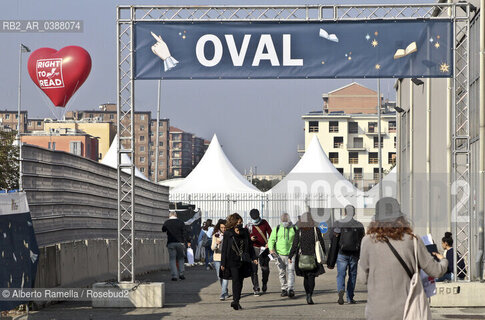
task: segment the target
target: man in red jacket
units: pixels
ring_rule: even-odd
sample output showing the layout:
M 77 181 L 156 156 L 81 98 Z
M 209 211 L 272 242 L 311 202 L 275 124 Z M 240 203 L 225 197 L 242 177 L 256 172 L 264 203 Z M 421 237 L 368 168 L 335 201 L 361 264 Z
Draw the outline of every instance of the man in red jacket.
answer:
M 269 267 L 269 257 L 268 240 L 271 234 L 272 230 L 269 224 L 266 220 L 261 218 L 258 209 L 252 209 L 250 212 L 251 221 L 247 225 L 256 255 L 259 257 L 259 263 L 261 267 L 262 275 L 262 292 L 266 292 L 267 288 L 267 284 L 270 272 Z M 258 278 L 258 264 L 252 264 L 253 272 L 251 277 L 253 285 L 254 295 L 258 297 L 261 293 Z

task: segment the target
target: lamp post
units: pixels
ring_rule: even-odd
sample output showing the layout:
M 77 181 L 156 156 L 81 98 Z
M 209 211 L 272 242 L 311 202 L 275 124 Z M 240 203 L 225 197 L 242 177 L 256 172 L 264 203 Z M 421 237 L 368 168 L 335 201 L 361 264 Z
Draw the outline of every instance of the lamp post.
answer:
M 19 51 L 19 68 L 18 91 L 18 95 L 17 130 L 17 134 L 16 138 L 19 149 L 19 190 L 21 191 L 23 190 L 22 181 L 22 152 L 20 135 L 21 115 L 21 81 L 22 59 L 22 53 L 28 52 L 32 51 L 26 46 L 22 44 L 20 44 Z

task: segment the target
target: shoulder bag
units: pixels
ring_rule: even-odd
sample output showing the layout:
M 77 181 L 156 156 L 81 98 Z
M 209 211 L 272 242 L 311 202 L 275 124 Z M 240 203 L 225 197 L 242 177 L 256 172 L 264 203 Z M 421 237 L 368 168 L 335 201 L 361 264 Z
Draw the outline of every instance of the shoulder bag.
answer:
M 316 259 L 319 264 L 322 264 L 324 259 L 324 254 L 323 249 L 317 235 L 317 228 L 314 228 L 315 240 L 315 253 Z
M 298 264 L 298 268 L 303 271 L 311 271 L 315 269 L 316 269 L 317 265 L 316 264 L 316 260 L 314 255 L 303 255 L 301 252 L 301 229 L 300 231 L 300 240 L 299 249 Z
M 403 320 L 432 320 L 431 312 L 428 300 L 426 296 L 420 276 L 417 252 L 417 241 L 415 237 L 413 237 L 413 242 L 416 266 L 414 274 L 411 271 L 398 253 L 388 240 L 386 241 L 389 247 L 401 264 L 410 278 L 410 286 L 404 309 Z

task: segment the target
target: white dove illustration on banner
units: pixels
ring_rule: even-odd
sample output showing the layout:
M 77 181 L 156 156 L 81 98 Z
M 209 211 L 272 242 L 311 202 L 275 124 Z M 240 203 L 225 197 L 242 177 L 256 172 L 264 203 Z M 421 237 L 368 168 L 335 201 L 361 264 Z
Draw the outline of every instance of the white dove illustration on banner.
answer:
M 170 51 L 166 43 L 165 43 L 160 35 L 156 35 L 155 33 L 151 32 L 151 34 L 155 39 L 157 42 L 151 48 L 152 52 L 156 55 L 161 59 L 163 60 L 164 64 L 164 70 L 165 72 L 170 70 L 176 66 L 179 62 L 174 58 L 171 56 Z
M 327 40 L 338 43 L 339 41 L 338 37 L 334 34 L 330 34 L 325 30 L 321 28 L 320 28 L 319 32 L 319 36 Z

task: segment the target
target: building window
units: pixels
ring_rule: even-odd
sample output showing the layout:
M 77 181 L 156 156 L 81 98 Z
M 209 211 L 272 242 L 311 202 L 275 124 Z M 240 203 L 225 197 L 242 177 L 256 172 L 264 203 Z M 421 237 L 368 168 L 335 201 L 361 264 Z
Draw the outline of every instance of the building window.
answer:
M 140 136 L 140 141 L 144 141 L 145 139 L 145 137 L 144 136 Z
M 364 138 L 358 137 L 354 137 L 353 140 L 353 148 L 364 148 L 363 139 Z
M 139 158 L 141 163 L 144 163 L 145 161 L 145 157 L 141 157 Z
M 89 114 L 89 118 L 93 119 L 91 118 L 93 118 L 93 114 Z
M 163 131 L 159 131 L 159 137 L 163 137 L 164 133 Z
M 48 148 L 50 151 L 51 147 L 51 142 L 48 142 Z
M 10 114 L 5 114 L 5 119 L 9 119 L 10 118 Z
M 380 180 L 379 173 L 379 168 L 375 168 L 373 169 L 374 175 L 374 180 Z
M 389 131 L 389 133 L 395 133 L 396 131 L 396 121 L 389 121 L 388 125 Z
M 140 172 L 144 173 L 145 172 L 145 168 L 143 167 L 141 167 L 140 170 Z
M 357 134 L 358 132 L 358 123 L 356 122 L 349 122 L 348 125 L 348 133 L 353 134 Z
M 378 144 L 379 140 L 378 137 L 374 137 L 374 148 L 379 148 L 379 142 Z M 382 149 L 383 146 L 383 137 L 381 135 L 380 143 L 381 141 L 380 145 Z
M 15 114 L 15 119 L 18 119 L 18 114 Z
M 140 125 L 140 131 L 144 131 L 145 128 L 144 125 Z
M 377 133 L 377 127 L 378 129 L 377 122 L 369 122 L 368 125 L 368 132 L 371 133 Z
M 394 140 L 394 148 L 397 148 L 397 138 L 395 135 Z
M 80 156 L 82 155 L 81 150 L 81 142 L 79 141 L 74 141 L 70 142 L 70 153 Z
M 310 133 L 314 132 L 316 132 L 314 133 L 319 132 L 319 122 L 317 121 L 309 121 L 309 131 Z
M 338 129 L 338 121 L 330 121 L 329 124 L 329 132 L 332 133 L 332 132 L 334 133 L 339 132 Z
M 145 115 L 141 114 L 143 115 L 140 115 L 140 120 L 145 120 Z
M 159 157 L 163 157 L 163 151 L 159 151 Z
M 159 141 L 159 146 L 163 146 L 163 141 Z
M 377 164 L 378 162 L 378 153 L 376 152 L 369 152 L 369 159 L 368 163 L 371 164 Z
M 394 152 L 389 152 L 388 155 L 388 164 L 394 165 L 395 163 L 396 165 L 396 153 Z
M 331 163 L 336 164 L 338 164 L 339 158 L 338 152 L 331 152 L 330 151 L 329 156 Z
M 158 173 L 159 175 L 163 176 L 164 172 L 163 170 L 159 170 Z
M 343 137 L 334 137 L 334 148 L 342 148 L 343 146 Z
M 361 180 L 363 179 L 362 168 L 354 168 L 353 171 L 353 179 L 356 180 Z
M 41 126 L 41 121 L 37 121 L 37 126 Z
M 358 164 L 358 152 L 349 152 L 349 164 Z
M 344 172 L 343 168 L 336 168 L 338 172 L 339 170 L 340 174 L 342 174 L 343 176 Z
M 30 121 L 28 121 L 28 126 L 31 127 L 32 126 L 32 122 Z
M 112 120 L 114 119 L 114 114 L 110 114 L 109 118 Z
M 144 152 L 145 150 L 145 146 L 140 146 L 140 152 Z

